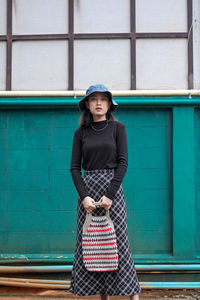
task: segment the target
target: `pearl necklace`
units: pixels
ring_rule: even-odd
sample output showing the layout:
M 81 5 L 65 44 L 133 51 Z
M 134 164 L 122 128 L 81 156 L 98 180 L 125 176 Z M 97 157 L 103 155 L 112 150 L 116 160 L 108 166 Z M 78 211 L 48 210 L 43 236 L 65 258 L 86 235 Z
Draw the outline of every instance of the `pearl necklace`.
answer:
M 98 132 L 104 130 L 108 125 L 108 120 L 105 121 L 107 121 L 106 125 L 102 128 L 101 129 L 97 129 L 92 125 L 92 121 L 91 124 L 92 129 Z

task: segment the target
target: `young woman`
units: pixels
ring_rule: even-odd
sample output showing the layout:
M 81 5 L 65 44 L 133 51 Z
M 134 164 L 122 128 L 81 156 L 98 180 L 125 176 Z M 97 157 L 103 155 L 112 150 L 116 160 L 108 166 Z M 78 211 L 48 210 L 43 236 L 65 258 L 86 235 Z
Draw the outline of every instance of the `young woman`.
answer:
M 82 112 L 79 123 L 80 127 L 75 130 L 74 136 L 70 170 L 74 184 L 78 192 L 77 217 L 77 230 L 76 247 L 70 287 L 70 292 L 82 296 L 100 294 L 102 300 L 109 300 L 109 296 L 118 296 L 122 295 L 130 296 L 130 300 L 138 300 L 141 289 L 136 272 L 128 238 L 126 205 L 123 192 L 122 181 L 126 172 L 128 164 L 128 151 L 126 129 L 124 124 L 116 119 L 112 113 L 118 105 L 113 99 L 110 91 L 104 85 L 98 84 L 89 87 L 84 98 L 79 103 L 79 108 Z M 105 215 L 105 210 L 109 210 L 111 219 L 113 221 L 117 237 L 118 257 L 118 270 L 107 272 L 93 272 L 87 271 L 83 264 L 82 251 L 82 229 L 86 215 L 86 211 L 95 215 Z M 83 179 L 81 175 L 81 161 L 84 171 Z M 100 206 L 96 207 L 94 203 L 100 200 Z

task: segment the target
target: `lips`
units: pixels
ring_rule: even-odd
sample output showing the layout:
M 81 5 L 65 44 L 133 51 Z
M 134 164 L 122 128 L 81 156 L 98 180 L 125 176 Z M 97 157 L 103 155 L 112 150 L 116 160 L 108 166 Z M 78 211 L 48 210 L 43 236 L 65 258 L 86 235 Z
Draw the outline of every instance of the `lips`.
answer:
M 102 110 L 102 108 L 96 108 L 96 110 Z

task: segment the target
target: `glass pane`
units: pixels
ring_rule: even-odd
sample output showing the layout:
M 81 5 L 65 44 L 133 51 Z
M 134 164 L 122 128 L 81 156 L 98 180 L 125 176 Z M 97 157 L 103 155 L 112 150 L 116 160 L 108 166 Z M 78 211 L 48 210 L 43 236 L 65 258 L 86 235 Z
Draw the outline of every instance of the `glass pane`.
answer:
M 0 42 L 0 90 L 5 90 L 6 88 L 6 42 Z
M 68 86 L 68 41 L 22 41 L 20 42 L 14 42 L 13 47 L 12 86 L 12 90 L 66 90 Z
M 171 0 L 164 1 L 158 0 L 136 0 L 136 31 L 139 32 L 181 32 L 179 31 L 186 32 L 187 30 L 187 0 L 175 0 L 177 1 Z
M 74 14 L 75 12 L 74 24 L 76 33 L 105 33 L 112 32 L 110 33 L 121 32 L 130 32 L 130 0 L 108 0 L 104 1 L 100 0 L 76 0 L 74 3 L 75 7 Z
M 200 89 L 200 1 L 198 0 L 194 0 L 193 3 L 193 18 L 194 22 L 193 27 L 193 46 L 194 62 L 193 66 L 194 70 L 194 89 Z
M 7 9 L 6 0 L 0 0 L 0 33 L 1 35 L 6 34 L 7 30 L 6 29 L 6 25 Z
M 75 41 L 75 52 L 74 56 L 75 62 L 74 71 L 75 77 L 75 81 L 74 85 L 76 90 L 85 90 L 89 85 L 97 83 L 102 83 L 106 85 L 111 89 L 130 89 L 130 40 L 82 40 L 80 41 Z
M 137 89 L 187 89 L 187 64 L 187 40 L 185 39 L 142 39 L 138 39 L 136 45 L 136 67 L 137 73 L 136 77 L 137 85 Z
M 68 31 L 68 0 L 25 0 L 27 1 L 22 0 L 13 1 L 13 34 L 41 34 L 48 33 L 46 34 L 67 33 Z

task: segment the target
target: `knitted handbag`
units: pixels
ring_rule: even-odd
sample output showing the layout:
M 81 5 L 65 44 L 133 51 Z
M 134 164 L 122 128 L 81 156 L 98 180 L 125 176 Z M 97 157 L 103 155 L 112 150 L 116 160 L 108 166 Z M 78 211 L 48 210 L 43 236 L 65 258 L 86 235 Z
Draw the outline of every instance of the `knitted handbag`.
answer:
M 86 218 L 83 226 L 82 235 L 82 248 L 83 260 L 85 267 L 88 271 L 94 272 L 98 272 L 113 271 L 118 269 L 118 254 L 116 234 L 115 232 L 114 225 L 111 219 L 109 213 L 109 209 L 104 216 L 94 216 L 90 213 L 86 212 Z

